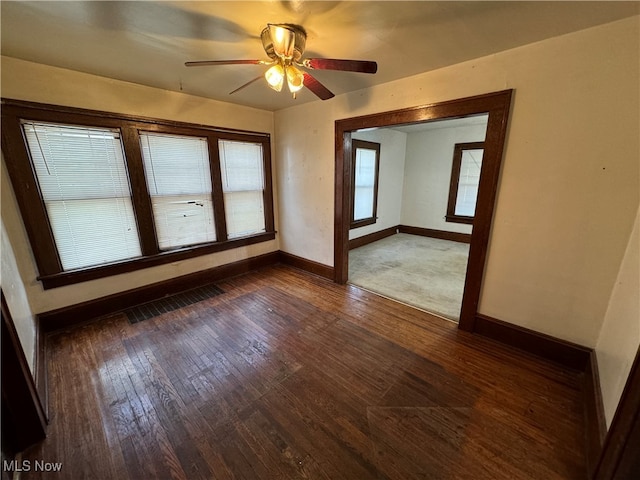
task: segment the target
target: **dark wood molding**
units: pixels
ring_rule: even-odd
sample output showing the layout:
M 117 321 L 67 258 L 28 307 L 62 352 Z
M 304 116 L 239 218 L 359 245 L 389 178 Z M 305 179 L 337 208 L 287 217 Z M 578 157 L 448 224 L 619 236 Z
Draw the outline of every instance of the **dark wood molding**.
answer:
M 227 292 L 214 300 L 215 307 L 168 313 L 162 320 L 130 325 L 125 318 L 101 323 L 100 328 L 79 328 L 65 334 L 50 364 L 51 372 L 66 369 L 76 374 L 56 375 L 59 401 L 70 408 L 52 415 L 51 438 L 25 453 L 24 459 L 63 462 L 62 479 L 96 478 L 145 479 L 166 477 L 167 457 L 176 476 L 218 478 L 220 472 L 258 480 L 300 476 L 300 465 L 283 463 L 282 448 L 303 452 L 310 444 L 317 445 L 304 469 L 312 477 L 358 479 L 381 478 L 413 478 L 416 471 L 431 479 L 484 479 L 499 478 L 548 480 L 552 478 L 586 479 L 586 471 L 580 450 L 583 430 L 579 373 L 563 368 L 551 368 L 544 362 L 464 331 L 457 335 L 452 324 L 401 304 L 281 264 L 219 283 Z M 379 405 L 382 390 L 386 405 L 439 405 L 437 417 L 421 409 L 362 409 L 363 404 Z M 139 412 L 141 399 L 147 412 L 144 425 L 123 425 L 123 412 Z M 238 414 L 236 408 L 219 409 L 214 406 L 234 402 L 247 412 L 260 412 L 260 417 Z M 384 441 L 384 466 L 371 451 L 371 443 Z M 56 474 L 27 474 L 27 478 L 56 479 Z M 482 378 L 459 374 L 470 365 Z M 112 435 L 114 424 L 134 435 Z M 263 388 L 269 398 L 251 394 Z M 108 361 L 108 374 L 98 374 Z M 541 394 L 536 405 L 532 388 Z M 466 468 L 461 474 L 459 458 Z M 83 408 L 88 398 L 92 408 Z
M 356 161 L 357 149 L 361 149 L 372 150 L 376 152 L 373 197 L 373 211 L 371 217 L 355 220 L 355 190 L 354 185 L 351 186 L 350 211 L 350 228 L 353 229 L 377 223 L 377 217 L 378 190 L 379 180 L 380 158 L 380 151 L 381 147 L 380 143 L 354 139 L 352 141 L 352 182 L 355 182 L 356 174 Z
M 45 438 L 47 422 L 45 411 L 21 344 L 9 309 L 3 293 L 0 292 L 1 301 L 2 331 L 0 336 L 2 340 L 2 359 L 1 366 L 3 414 L 5 410 L 8 415 L 2 419 L 3 437 L 3 442 L 7 441 L 11 442 L 11 450 L 18 452 Z
M 45 206 L 39 193 L 39 186 L 31 169 L 31 161 L 23 140 L 23 132 L 18 122 L 5 120 L 6 113 L 3 106 L 2 116 L 1 145 L 4 158 L 15 195 L 39 274 L 44 275 L 52 274 L 62 270 L 62 265 L 59 258 Z
M 38 319 L 42 327 L 42 332 L 50 332 L 74 326 L 113 313 L 169 295 L 248 272 L 255 269 L 278 263 L 282 263 L 328 279 L 333 279 L 334 272 L 332 267 L 284 252 L 279 251 L 220 266 L 129 290 L 39 314 Z
M 38 315 L 44 332 L 50 332 L 90 321 L 102 316 L 113 313 L 169 295 L 245 273 L 255 269 L 278 263 L 280 259 L 279 252 L 272 252 L 263 255 L 200 271 L 103 297 L 78 304 L 42 313 Z
M 606 425 L 596 354 L 594 350 L 589 348 L 498 320 L 482 314 L 477 314 L 473 333 L 481 335 L 560 364 L 584 373 L 583 390 L 583 402 L 585 425 L 585 455 L 587 468 L 590 473 L 594 472 L 600 460 L 606 433 Z M 602 477 L 609 480 L 615 477 Z
M 159 254 L 158 240 L 153 217 L 153 210 L 151 197 L 149 192 L 145 175 L 142 153 L 140 149 L 139 133 L 137 126 L 124 124 L 120 129 L 123 141 L 124 154 L 124 160 L 127 166 L 132 198 L 132 206 L 134 210 L 139 233 L 140 244 L 142 255 L 146 257 Z
M 359 237 L 349 240 L 349 250 L 356 248 L 378 241 L 398 233 L 398 226 L 394 226 L 375 232 Z
M 474 217 L 468 217 L 456 215 L 447 215 L 449 214 L 445 215 L 445 220 L 448 222 L 454 223 L 467 224 L 472 225 L 474 220 Z
M 618 406 L 607 435 L 598 464 L 592 476 L 593 480 L 634 480 L 640 478 L 640 347 L 637 352 Z
M 449 222 L 456 223 L 473 224 L 474 217 L 470 216 L 461 216 L 455 214 L 462 161 L 462 158 L 464 150 L 484 149 L 484 142 L 469 142 L 465 143 L 458 143 L 454 145 L 454 150 L 447 208 L 445 219 Z
M 115 275 L 266 241 L 275 239 L 273 196 L 271 173 L 270 134 L 228 129 L 120 114 L 6 99 L 2 99 L 2 148 L 18 205 L 34 256 L 43 287 L 47 289 L 83 282 L 111 275 Z M 125 160 L 130 181 L 131 195 L 141 245 L 142 255 L 136 258 L 64 272 L 58 253 L 49 219 L 31 163 L 30 154 L 24 141 L 21 120 L 62 123 L 119 129 L 125 154 Z M 263 152 L 265 182 L 263 194 L 266 232 L 227 241 L 226 226 L 221 224 L 225 219 L 219 168 L 219 156 L 210 154 L 210 161 L 215 188 L 213 192 L 217 241 L 209 243 L 167 251 L 160 251 L 157 241 L 150 198 L 146 182 L 140 148 L 140 132 L 167 133 L 206 137 L 212 153 L 217 153 L 218 140 L 244 141 L 261 144 Z
M 328 279 L 333 280 L 334 274 L 334 269 L 330 266 L 309 260 L 289 253 L 280 251 L 279 254 L 280 262 L 282 263 Z
M 417 107 L 338 120 L 335 123 L 335 187 L 334 210 L 334 281 L 345 284 L 348 279 L 349 225 L 349 214 L 352 179 L 352 143 L 351 132 L 364 128 L 381 127 L 412 123 L 420 123 L 451 118 L 458 118 L 476 115 L 488 114 L 481 179 L 478 195 L 459 325 L 462 330 L 473 331 L 479 302 L 495 201 L 499 178 L 512 98 L 513 90 L 505 90 L 500 92 L 448 101 Z
M 133 122 L 138 122 L 146 124 L 146 130 L 151 130 L 157 125 L 162 125 L 180 128 L 191 128 L 206 129 L 217 132 L 228 134 L 239 134 L 243 135 L 248 134 L 263 137 L 269 137 L 268 133 L 236 129 L 224 127 L 219 127 L 203 124 L 194 124 L 185 122 L 147 117 L 122 113 L 94 110 L 82 108 L 56 105 L 6 98 L 1 98 L 2 109 L 13 108 L 39 110 L 54 112 L 64 115 L 73 115 L 98 116 L 108 119 L 122 119 Z
M 589 472 L 594 472 L 598 462 L 606 436 L 607 429 L 605 415 L 596 354 L 595 350 L 592 350 L 584 372 L 584 395 L 585 415 L 586 437 L 586 453 L 587 467 Z
M 558 363 L 566 367 L 585 372 L 590 363 L 592 349 L 512 324 L 481 314 L 477 314 L 473 333 L 478 334 Z
M 398 228 L 399 233 L 404 233 L 429 237 L 465 243 L 471 243 L 471 234 L 460 233 L 419 227 L 415 227 L 403 225 L 399 225 Z
M 46 421 L 49 422 L 48 393 L 48 376 L 47 367 L 48 363 L 47 350 L 47 336 L 42 327 L 39 317 L 36 315 L 35 320 L 36 331 L 35 344 L 34 375 L 35 385 L 39 395 L 44 412 Z
M 248 237 L 222 242 L 218 242 L 199 246 L 191 247 L 164 252 L 156 255 L 95 267 L 79 270 L 63 272 L 51 275 L 38 277 L 38 280 L 42 281 L 44 289 L 55 288 L 114 275 L 126 273 L 150 267 L 170 263 L 208 254 L 254 244 L 275 239 L 275 232 L 267 232 Z

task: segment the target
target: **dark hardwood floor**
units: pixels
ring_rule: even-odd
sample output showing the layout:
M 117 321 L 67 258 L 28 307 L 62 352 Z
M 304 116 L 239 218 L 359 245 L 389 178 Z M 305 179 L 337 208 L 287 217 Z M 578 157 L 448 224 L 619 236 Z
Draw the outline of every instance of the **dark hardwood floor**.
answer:
M 294 479 L 538 479 L 586 479 L 581 375 L 491 341 L 458 331 L 454 324 L 350 286 L 342 286 L 285 266 L 274 266 L 216 284 L 226 293 L 133 325 L 121 314 L 49 336 L 50 427 L 47 440 L 25 452 L 25 460 L 63 463 L 59 473 L 23 472 L 21 479 Z

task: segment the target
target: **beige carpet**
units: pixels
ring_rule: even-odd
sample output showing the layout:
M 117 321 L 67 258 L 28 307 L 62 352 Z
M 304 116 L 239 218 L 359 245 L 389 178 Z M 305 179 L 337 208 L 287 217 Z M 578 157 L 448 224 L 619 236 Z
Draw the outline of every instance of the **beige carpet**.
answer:
M 459 319 L 469 250 L 469 244 L 400 233 L 376 242 L 349 251 L 349 282 L 357 286 L 456 321 Z

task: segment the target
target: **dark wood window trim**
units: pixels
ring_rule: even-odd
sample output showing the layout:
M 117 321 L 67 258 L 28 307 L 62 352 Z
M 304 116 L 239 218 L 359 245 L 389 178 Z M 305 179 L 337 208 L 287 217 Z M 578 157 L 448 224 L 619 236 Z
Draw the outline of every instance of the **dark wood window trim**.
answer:
M 6 99 L 2 99 L 2 149 L 15 193 L 39 272 L 39 277 L 45 289 L 58 287 L 123 273 L 271 240 L 275 238 L 271 165 L 270 134 L 219 128 L 208 126 L 89 110 Z M 121 131 L 131 188 L 133 205 L 140 236 L 142 256 L 134 259 L 75 270 L 64 271 L 59 258 L 46 210 L 31 163 L 30 156 L 24 140 L 20 123 L 23 119 L 28 120 L 99 127 L 117 128 Z M 212 171 L 214 210 L 216 217 L 216 233 L 219 241 L 168 251 L 159 251 L 154 224 L 150 197 L 147 188 L 139 142 L 139 132 L 152 132 L 199 136 L 208 138 Z M 258 143 L 262 144 L 265 177 L 264 200 L 266 232 L 233 240 L 227 240 L 218 152 L 218 139 Z
M 354 139 L 352 145 L 352 180 L 354 184 L 351 189 L 351 205 L 350 228 L 353 229 L 373 224 L 375 224 L 377 220 L 377 210 L 378 190 L 379 178 L 380 156 L 380 143 Z M 356 153 L 358 148 L 376 151 L 376 160 L 374 177 L 373 196 L 373 212 L 371 217 L 355 220 L 355 188 L 356 166 Z
M 473 224 L 474 217 L 457 215 L 455 213 L 459 182 L 463 152 L 467 150 L 484 149 L 484 142 L 469 142 L 465 143 L 458 143 L 454 145 L 454 150 L 449 192 L 447 211 L 445 217 L 447 222 L 469 224 Z

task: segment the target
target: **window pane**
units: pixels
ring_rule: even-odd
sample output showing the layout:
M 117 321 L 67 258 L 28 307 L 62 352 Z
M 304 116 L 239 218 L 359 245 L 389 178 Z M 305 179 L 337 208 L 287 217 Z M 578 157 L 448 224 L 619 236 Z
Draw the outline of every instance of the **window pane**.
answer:
M 95 199 L 48 202 L 46 206 L 59 254 L 65 270 L 107 263 L 140 256 L 141 254 L 133 209 L 130 198 Z
M 354 181 L 355 185 L 354 198 L 354 220 L 359 220 L 372 217 L 374 206 L 374 190 L 376 166 L 376 151 L 367 149 L 357 148 L 356 151 L 355 177 Z
M 472 150 L 463 150 L 462 155 L 459 182 L 455 210 L 456 215 L 473 217 L 475 214 L 476 202 L 482 162 L 483 149 L 474 149 Z
M 265 231 L 264 220 L 263 195 L 261 191 L 241 191 L 237 192 L 226 192 L 224 196 L 227 221 L 227 226 L 229 238 L 236 238 L 260 232 Z
M 213 225 L 213 205 L 210 195 L 197 196 L 190 195 L 186 196 L 152 196 L 152 204 L 157 235 L 160 249 L 166 249 L 215 241 L 215 231 Z
M 23 121 L 23 129 L 51 226 L 59 256 L 64 270 L 80 268 L 141 256 L 138 233 L 132 206 L 130 190 L 119 130 L 55 124 L 46 124 Z
M 264 190 L 263 153 L 261 144 L 219 140 L 222 180 L 224 196 L 228 238 L 237 238 L 266 231 L 264 205 Z
M 159 249 L 164 250 L 203 243 L 216 241 L 213 210 L 211 178 L 207 139 L 202 137 L 191 137 L 150 133 L 142 133 L 140 137 L 146 179 L 151 197 Z

